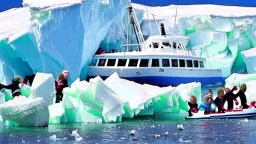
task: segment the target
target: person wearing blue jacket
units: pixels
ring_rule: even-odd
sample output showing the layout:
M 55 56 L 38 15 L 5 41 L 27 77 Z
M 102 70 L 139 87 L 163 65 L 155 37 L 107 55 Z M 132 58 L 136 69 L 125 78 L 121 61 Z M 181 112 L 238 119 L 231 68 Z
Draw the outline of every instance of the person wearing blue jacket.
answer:
M 205 110 L 205 114 L 209 113 L 213 111 L 214 111 L 211 107 L 211 105 L 213 101 L 212 97 L 207 95 L 207 96 L 204 97 L 203 102 L 199 105 L 198 109 L 200 110 L 200 108 L 203 108 Z

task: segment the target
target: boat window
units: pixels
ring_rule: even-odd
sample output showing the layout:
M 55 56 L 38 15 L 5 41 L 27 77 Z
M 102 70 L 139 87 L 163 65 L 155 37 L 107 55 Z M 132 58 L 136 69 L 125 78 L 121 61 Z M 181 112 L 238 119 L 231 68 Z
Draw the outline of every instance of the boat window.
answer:
M 168 47 L 169 45 L 169 43 L 165 42 L 163 42 L 163 45 Z
M 181 59 L 179 59 L 179 66 L 181 67 L 185 67 L 185 60 Z
M 204 62 L 202 61 L 200 61 L 200 68 L 204 68 Z
M 149 59 L 141 59 L 140 64 L 139 66 L 142 67 L 148 67 L 148 65 Z
M 108 59 L 107 66 L 115 66 L 116 60 L 117 59 Z
M 170 63 L 169 59 L 162 59 L 162 67 L 170 67 Z
M 187 66 L 188 67 L 193 67 L 193 65 L 192 60 L 186 60 Z
M 178 60 L 177 59 L 173 59 L 171 60 L 172 64 L 172 67 L 178 67 Z
M 99 66 L 105 66 L 106 59 L 100 59 L 98 65 Z
M 126 66 L 127 59 L 118 59 L 118 63 L 117 66 L 122 66 L 122 67 Z
M 154 42 L 156 43 L 154 43 L 153 41 L 153 46 L 154 48 L 158 48 L 159 47 L 159 43 Z
M 91 64 L 90 62 L 90 66 L 96 66 L 97 62 L 97 59 L 92 59 Z
M 137 67 L 138 61 L 138 59 L 130 59 L 129 61 L 129 65 L 127 66 L 132 67 Z
M 152 45 L 152 44 L 150 44 L 149 46 L 151 49 Z
M 159 60 L 157 59 L 152 59 L 152 65 L 150 66 L 155 67 L 159 67 Z
M 193 60 L 194 66 L 194 67 L 198 67 L 198 60 Z

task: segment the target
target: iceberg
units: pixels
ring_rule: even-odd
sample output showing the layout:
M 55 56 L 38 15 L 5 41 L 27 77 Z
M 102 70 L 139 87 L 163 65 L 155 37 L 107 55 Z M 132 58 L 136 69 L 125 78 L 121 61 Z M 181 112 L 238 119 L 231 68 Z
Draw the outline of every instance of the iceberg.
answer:
M 20 97 L 15 97 L 14 99 L 4 103 L 0 105 L 0 109 L 3 120 L 5 120 L 9 121 L 14 124 L 20 126 L 46 126 L 48 125 L 49 117 L 49 111 L 47 105 L 46 107 L 42 98 L 30 99 L 32 98 L 27 98 L 23 96 L 18 96 Z
M 256 73 L 256 48 L 252 48 L 252 49 L 242 51 L 241 54 L 244 62 L 245 62 L 247 73 L 251 74 Z

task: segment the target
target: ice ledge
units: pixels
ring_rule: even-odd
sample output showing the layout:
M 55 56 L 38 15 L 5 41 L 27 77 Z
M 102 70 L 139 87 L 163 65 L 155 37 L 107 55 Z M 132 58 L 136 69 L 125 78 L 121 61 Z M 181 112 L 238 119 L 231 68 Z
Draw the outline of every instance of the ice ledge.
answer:
M 177 15 L 180 17 L 203 16 L 207 16 L 209 15 L 227 17 L 238 17 L 251 16 L 255 16 L 256 14 L 256 8 L 250 7 L 227 6 L 215 5 L 173 5 L 162 7 L 151 7 L 138 4 L 132 4 L 134 8 L 141 10 L 145 10 L 149 11 L 155 15 L 156 15 L 156 18 L 162 17 L 174 17 L 176 14 L 176 8 L 177 10 Z M 146 15 L 145 15 L 146 17 L 148 16 Z
M 23 7 L 29 7 L 33 9 L 48 10 L 59 8 L 68 7 L 73 5 L 82 4 L 82 2 L 85 0 L 23 0 Z

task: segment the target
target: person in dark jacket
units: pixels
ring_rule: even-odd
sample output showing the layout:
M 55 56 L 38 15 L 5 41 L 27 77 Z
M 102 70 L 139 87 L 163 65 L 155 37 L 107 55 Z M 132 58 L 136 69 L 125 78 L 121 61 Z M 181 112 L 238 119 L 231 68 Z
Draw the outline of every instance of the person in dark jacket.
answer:
M 62 101 L 63 96 L 63 92 L 62 92 L 65 87 L 68 87 L 68 84 L 66 79 L 65 78 L 64 74 L 60 73 L 62 74 L 59 74 L 58 79 L 58 81 L 55 81 L 56 96 L 56 101 L 54 102 L 59 103 Z
M 197 113 L 199 111 L 198 108 L 197 100 L 195 96 L 193 95 L 191 95 L 189 100 L 188 104 L 190 107 L 189 112 L 188 110 L 189 116 L 192 116 L 192 112 L 195 113 Z
M 223 88 L 218 88 L 217 91 L 217 96 L 214 101 L 214 104 L 217 106 L 219 114 L 220 113 L 224 113 L 225 112 L 224 105 L 226 100 L 226 96 L 225 98 L 224 95 L 225 97 L 224 90 Z
M 225 96 L 224 96 L 227 101 L 228 106 L 227 110 L 233 110 L 234 106 L 233 105 L 233 101 L 235 101 L 235 104 L 238 105 L 238 101 L 236 100 L 236 96 L 233 92 L 238 89 L 237 86 L 234 86 L 231 91 L 229 88 L 225 88 Z
M 19 83 L 20 85 L 21 78 L 19 76 L 15 76 L 14 79 L 13 79 L 11 84 L 9 85 L 0 84 L 0 87 L 3 88 L 10 89 L 12 92 L 13 97 L 19 96 L 21 93 Z
M 247 101 L 245 93 L 247 88 L 248 87 L 244 84 L 243 83 L 240 87 L 240 89 L 238 93 L 236 94 L 236 98 L 239 97 L 240 97 L 241 103 L 242 108 L 245 109 L 249 108 L 248 104 L 247 106 Z

